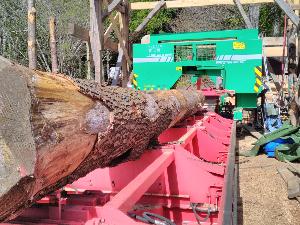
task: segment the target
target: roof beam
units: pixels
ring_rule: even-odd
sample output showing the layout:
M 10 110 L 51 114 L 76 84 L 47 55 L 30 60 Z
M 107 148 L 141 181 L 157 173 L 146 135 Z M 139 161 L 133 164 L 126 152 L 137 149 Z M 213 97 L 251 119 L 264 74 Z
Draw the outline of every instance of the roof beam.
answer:
M 102 18 L 103 20 L 110 14 L 120 6 L 120 4 L 124 1 L 122 0 L 114 0 L 106 7 L 108 8 L 104 10 Z
M 197 0 L 175 0 L 173 1 L 166 1 L 166 8 L 180 8 L 193 7 L 197 7 L 215 5 L 233 5 L 235 4 L 233 0 L 207 0 L 203 1 Z M 157 4 L 160 1 L 155 1 L 151 2 L 134 2 L 130 4 L 131 11 L 132 10 L 153 9 Z M 253 4 L 268 3 L 272 3 L 275 1 L 273 0 L 240 0 L 241 5 L 242 4 Z
M 275 0 L 275 1 L 277 4 L 284 12 L 287 16 L 293 23 L 297 28 L 299 25 L 299 16 L 297 16 L 293 10 L 292 6 L 284 1 L 282 0 Z

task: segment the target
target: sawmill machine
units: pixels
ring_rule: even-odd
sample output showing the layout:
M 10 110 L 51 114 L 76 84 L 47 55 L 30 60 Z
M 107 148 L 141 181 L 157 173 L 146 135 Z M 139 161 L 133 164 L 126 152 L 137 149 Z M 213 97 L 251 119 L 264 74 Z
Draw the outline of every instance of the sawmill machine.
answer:
M 192 32 L 168 34 L 160 34 L 148 35 L 143 38 L 141 44 L 133 44 L 133 78 L 132 83 L 134 88 L 141 90 L 155 90 L 179 88 L 190 84 L 194 84 L 205 93 L 208 99 L 214 94 L 220 97 L 220 111 L 226 105 L 230 104 L 232 107 L 232 113 L 235 120 L 241 120 L 243 109 L 257 109 L 257 96 L 260 92 L 262 88 L 262 40 L 259 38 L 257 29 L 244 29 L 242 30 L 234 30 L 199 32 Z M 234 92 L 234 97 L 228 98 L 224 91 L 220 93 L 220 90 L 230 90 Z M 209 79 L 210 82 L 204 86 L 204 81 Z

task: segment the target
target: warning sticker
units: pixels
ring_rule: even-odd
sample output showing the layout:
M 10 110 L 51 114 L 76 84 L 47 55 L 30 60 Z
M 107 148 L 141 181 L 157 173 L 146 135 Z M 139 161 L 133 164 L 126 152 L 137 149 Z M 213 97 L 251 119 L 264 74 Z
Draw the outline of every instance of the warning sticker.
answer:
M 246 49 L 246 44 L 243 42 L 233 42 L 233 49 Z

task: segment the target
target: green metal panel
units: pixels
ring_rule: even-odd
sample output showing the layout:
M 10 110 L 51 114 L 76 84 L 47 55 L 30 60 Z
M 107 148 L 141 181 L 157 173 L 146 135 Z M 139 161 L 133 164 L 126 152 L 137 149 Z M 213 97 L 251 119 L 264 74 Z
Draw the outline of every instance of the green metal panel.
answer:
M 209 75 L 214 83 L 218 76 L 222 77 L 224 89 L 233 90 L 237 93 L 237 107 L 256 107 L 256 94 L 254 90 L 255 79 L 254 68 L 262 65 L 262 41 L 258 37 L 258 31 L 254 29 L 247 29 L 243 30 L 218 31 L 206 32 L 197 32 L 170 34 L 150 35 L 150 44 L 133 44 L 133 67 L 134 73 L 138 75 L 137 80 L 137 88 L 142 90 L 149 89 L 171 89 L 180 78 L 184 74 L 189 76 L 192 82 L 196 82 L 199 76 Z
M 158 34 L 150 35 L 150 42 L 151 44 L 167 42 L 174 41 L 172 42 L 179 41 L 190 41 L 199 40 L 204 39 L 202 40 L 207 40 L 211 39 L 212 41 L 218 39 L 221 41 L 228 39 L 236 40 L 244 38 L 245 39 L 257 39 L 258 35 L 258 30 L 256 29 L 246 29 L 242 30 L 228 30 L 218 31 L 196 32 L 190 32 L 180 33 L 168 34 L 170 33 L 162 34 Z
M 233 112 L 233 119 L 236 121 L 241 121 L 243 118 L 243 108 L 239 107 L 237 108 L 235 108 Z
M 257 106 L 257 98 L 256 94 L 248 93 L 237 93 L 236 96 L 236 104 L 238 107 L 247 108 L 256 108 Z

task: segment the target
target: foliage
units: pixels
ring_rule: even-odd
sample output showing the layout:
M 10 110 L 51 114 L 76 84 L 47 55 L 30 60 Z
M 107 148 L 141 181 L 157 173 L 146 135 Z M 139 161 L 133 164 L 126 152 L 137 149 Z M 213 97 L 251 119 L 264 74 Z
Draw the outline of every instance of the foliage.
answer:
M 284 15 L 281 9 L 275 4 L 263 4 L 260 10 L 259 27 L 260 32 L 264 34 L 266 36 L 272 36 L 280 34 L 282 34 L 283 27 L 283 23 L 284 19 L 283 20 Z M 277 24 L 278 26 L 278 31 L 274 31 L 274 29 Z
M 84 0 L 40 0 L 36 1 L 37 19 L 37 55 L 38 69 L 46 71 L 50 71 L 51 65 L 50 55 L 48 21 L 50 16 L 55 16 L 57 20 L 57 31 L 58 51 L 59 71 L 74 76 L 82 76 L 82 71 L 85 71 L 85 64 L 82 58 L 85 54 L 85 45 L 80 41 L 70 37 L 67 34 L 67 26 L 69 22 L 74 22 L 83 26 L 88 26 L 88 17 L 89 8 L 88 1 Z M 0 54 L 8 58 L 16 61 L 24 65 L 28 65 L 27 46 L 27 0 L 6 0 L 0 2 Z
M 51 66 L 49 40 L 48 20 L 50 16 L 55 16 L 57 20 L 57 44 L 59 67 L 59 72 L 77 77 L 81 77 L 85 76 L 86 70 L 86 46 L 83 42 L 67 35 L 67 27 L 69 22 L 75 23 L 85 27 L 89 27 L 89 1 L 85 0 L 36 0 L 37 18 L 37 37 L 38 69 L 46 71 L 50 71 Z M 0 2 L 0 54 L 23 65 L 28 65 L 27 44 L 27 0 L 5 0 Z M 174 10 L 161 10 L 148 25 L 145 32 L 148 33 L 154 33 L 165 30 L 169 21 L 172 19 Z M 131 19 L 130 30 L 133 31 L 144 18 L 148 15 L 149 10 L 139 10 L 131 13 Z M 105 61 L 111 60 L 114 56 L 105 53 Z M 108 25 L 109 21 L 107 19 L 104 24 Z
M 145 29 L 144 34 L 150 34 L 162 32 L 166 32 L 170 30 L 168 26 L 169 22 L 174 18 L 176 14 L 176 10 L 172 9 L 161 9 L 157 14 L 155 17 L 153 17 Z M 129 28 L 132 33 L 148 14 L 151 10 L 134 10 L 136 11 L 132 11 L 130 17 L 131 17 L 130 26 Z M 149 2 L 154 0 L 132 0 L 129 2 Z

